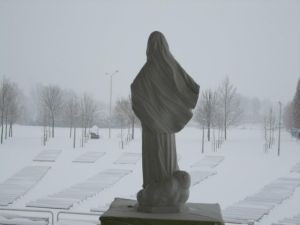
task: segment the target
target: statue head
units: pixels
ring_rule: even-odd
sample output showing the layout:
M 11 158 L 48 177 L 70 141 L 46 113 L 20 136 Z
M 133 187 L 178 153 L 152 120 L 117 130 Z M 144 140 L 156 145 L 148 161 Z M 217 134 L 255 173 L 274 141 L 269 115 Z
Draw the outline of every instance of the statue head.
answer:
M 155 31 L 151 33 L 148 40 L 147 48 L 147 52 L 146 52 L 148 59 L 156 55 L 170 55 L 169 48 L 168 44 L 166 39 L 162 33 L 158 31 Z

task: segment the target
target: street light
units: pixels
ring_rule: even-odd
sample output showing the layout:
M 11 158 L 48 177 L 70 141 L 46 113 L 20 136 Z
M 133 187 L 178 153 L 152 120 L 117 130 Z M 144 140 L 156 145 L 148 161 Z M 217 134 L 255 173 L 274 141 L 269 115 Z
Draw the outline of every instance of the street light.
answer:
M 111 138 L 111 127 L 112 113 L 111 115 L 112 111 L 112 77 L 118 73 L 119 71 L 117 70 L 111 73 L 107 73 L 107 71 L 105 74 L 110 76 L 110 102 L 109 117 L 109 138 Z

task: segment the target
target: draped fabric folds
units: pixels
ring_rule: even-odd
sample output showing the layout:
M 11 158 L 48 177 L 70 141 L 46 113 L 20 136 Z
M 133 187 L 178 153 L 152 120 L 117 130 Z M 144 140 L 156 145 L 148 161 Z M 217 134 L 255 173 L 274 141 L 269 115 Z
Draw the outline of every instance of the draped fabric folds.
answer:
M 141 122 L 143 130 L 143 134 L 142 138 L 143 144 L 142 148 L 143 152 L 143 169 L 144 187 L 151 183 L 160 181 L 172 175 L 174 171 L 179 170 L 176 155 L 175 133 L 181 130 L 192 117 L 192 110 L 195 106 L 197 102 L 199 93 L 199 85 L 188 75 L 171 54 L 166 40 L 162 33 L 156 31 L 151 34 L 148 41 L 147 52 L 147 61 L 131 85 L 132 108 Z
M 135 113 L 141 121 L 142 125 L 153 131 L 161 133 L 174 133 L 180 131 L 192 117 L 191 109 L 194 108 L 197 102 L 199 91 L 199 85 L 188 75 L 171 54 L 165 37 L 159 32 L 153 32 L 149 38 L 147 50 L 147 61 L 131 85 L 132 101 L 132 106 Z

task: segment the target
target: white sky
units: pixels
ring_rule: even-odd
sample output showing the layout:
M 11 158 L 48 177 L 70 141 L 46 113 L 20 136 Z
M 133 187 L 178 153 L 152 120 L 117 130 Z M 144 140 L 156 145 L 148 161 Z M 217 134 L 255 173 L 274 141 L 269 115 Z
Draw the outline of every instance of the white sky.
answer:
M 185 70 L 200 84 L 202 90 L 216 87 L 227 74 L 236 86 L 241 94 L 251 97 L 269 98 L 274 101 L 288 101 L 293 97 L 300 74 L 300 0 L 294 0 L 181 0 L 97 0 L 47 0 L 0 0 L 0 74 L 10 78 L 28 93 L 37 83 L 48 84 L 57 84 L 64 88 L 73 89 L 79 93 L 86 92 L 103 101 L 108 102 L 109 90 L 109 77 L 104 74 L 119 69 L 119 73 L 114 79 L 113 93 L 115 99 L 120 96 L 127 96 L 130 90 L 129 86 L 146 60 L 145 52 L 148 36 L 155 29 L 164 33 L 168 41 L 172 53 Z

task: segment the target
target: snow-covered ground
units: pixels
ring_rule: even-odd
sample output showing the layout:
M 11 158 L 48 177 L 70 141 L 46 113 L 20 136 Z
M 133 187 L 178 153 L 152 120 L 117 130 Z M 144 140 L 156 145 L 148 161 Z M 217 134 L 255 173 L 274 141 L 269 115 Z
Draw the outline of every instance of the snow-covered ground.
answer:
M 88 141 L 83 148 L 79 147 L 72 149 L 72 139 L 68 139 L 68 128 L 56 128 L 56 137 L 48 142 L 46 146 L 42 146 L 42 127 L 15 126 L 13 138 L 0 145 L 0 184 L 24 167 L 31 165 L 42 165 L 51 166 L 49 172 L 24 196 L 11 205 L 10 208 L 23 208 L 29 202 L 63 190 L 74 184 L 81 182 L 106 169 L 116 168 L 133 170 L 133 172 L 126 176 L 110 188 L 103 191 L 93 197 L 74 205 L 69 211 L 89 212 L 91 208 L 106 207 L 115 197 L 134 198 L 136 192 L 141 188 L 142 178 L 141 160 L 136 164 L 113 164 L 124 152 L 141 153 L 141 129 L 136 129 L 136 138 L 121 149 L 119 141 L 120 130 L 114 129 L 112 133 L 112 138 L 108 140 L 108 129 L 100 130 L 101 139 Z M 266 154 L 263 149 L 263 138 L 262 129 L 258 126 L 245 126 L 231 129 L 229 133 L 229 140 L 216 152 L 212 152 L 211 143 L 205 142 L 205 155 L 223 155 L 225 159 L 218 166 L 212 169 L 218 173 L 208 178 L 191 188 L 189 202 L 219 203 L 223 209 L 240 200 L 257 192 L 265 185 L 282 176 L 300 176 L 300 174 L 291 174 L 290 170 L 300 159 L 300 142 L 290 137 L 288 133 L 282 131 L 281 154 L 279 158 L 277 154 L 277 144 Z M 179 165 L 181 169 L 189 171 L 195 169 L 190 166 L 204 157 L 201 151 L 201 130 L 196 128 L 188 127 L 176 135 L 177 145 L 177 151 L 180 156 Z M 275 208 L 257 224 L 262 225 L 268 225 L 285 217 L 294 215 L 300 212 L 300 187 L 298 187 L 293 195 Z M 55 162 L 37 162 L 32 160 L 44 149 L 59 149 L 63 150 Z M 86 151 L 98 151 L 107 153 L 94 163 L 77 163 L 71 162 Z

